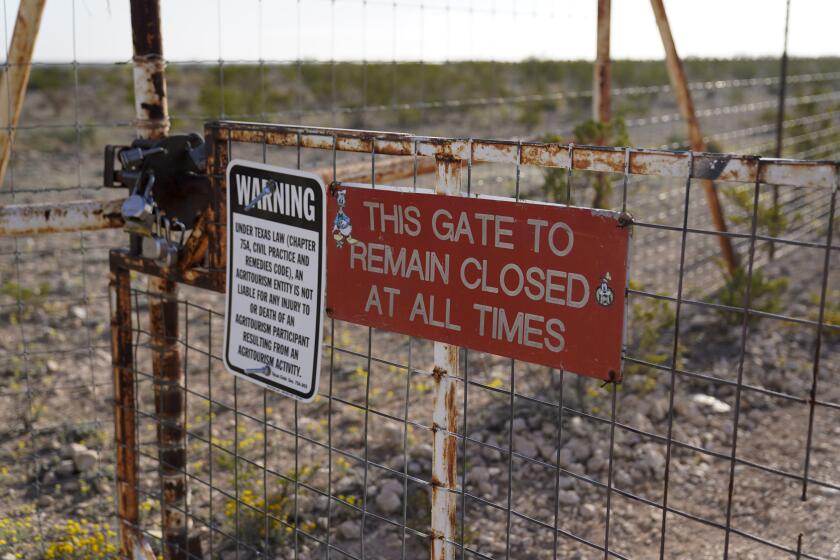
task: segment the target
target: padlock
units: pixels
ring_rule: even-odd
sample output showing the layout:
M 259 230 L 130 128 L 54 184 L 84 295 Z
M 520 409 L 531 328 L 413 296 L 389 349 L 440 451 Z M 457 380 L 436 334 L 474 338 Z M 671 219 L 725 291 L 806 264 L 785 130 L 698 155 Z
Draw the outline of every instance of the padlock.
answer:
M 140 178 L 138 178 L 138 184 L 127 199 L 124 202 L 121 208 L 121 212 L 125 222 L 125 231 L 142 236 L 147 236 L 152 234 L 152 228 L 155 222 L 155 216 L 156 206 L 152 198 L 151 193 L 155 182 L 155 178 L 153 174 L 149 174 L 144 188 L 142 194 L 139 188 Z
M 150 231 L 148 235 L 143 236 L 142 241 L 142 256 L 153 260 L 166 267 L 171 267 L 177 265 L 177 259 L 180 248 L 183 242 L 185 228 L 181 222 L 175 220 L 175 224 L 181 231 L 181 236 L 180 241 L 176 243 L 171 240 L 171 228 L 170 221 L 166 218 L 161 216 L 159 212 L 155 208 L 153 222 L 155 225 L 155 231 Z
M 170 244 L 166 239 L 155 234 L 142 237 L 142 257 L 151 259 L 165 266 L 170 266 L 174 264 L 170 249 Z

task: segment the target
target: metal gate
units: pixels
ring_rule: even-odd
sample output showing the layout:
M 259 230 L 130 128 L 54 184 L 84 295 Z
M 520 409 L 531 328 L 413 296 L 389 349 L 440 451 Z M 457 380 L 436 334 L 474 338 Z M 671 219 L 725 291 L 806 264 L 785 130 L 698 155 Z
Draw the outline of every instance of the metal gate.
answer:
M 123 554 L 130 557 L 149 544 L 169 557 L 274 558 L 495 558 L 744 556 L 822 558 L 840 555 L 837 522 L 832 513 L 840 488 L 832 445 L 840 396 L 828 379 L 837 374 L 836 264 L 834 235 L 838 164 L 764 159 L 756 157 L 529 142 L 420 137 L 404 134 L 221 121 L 205 126 L 212 201 L 184 246 L 178 267 L 164 267 L 119 248 L 110 252 L 118 498 Z M 568 204 L 598 176 L 615 185 L 608 205 L 635 214 L 623 384 L 601 384 L 561 371 L 332 320 L 326 325 L 321 390 L 313 403 L 302 404 L 237 380 L 224 371 L 219 350 L 222 327 L 218 295 L 225 290 L 225 168 L 233 156 L 315 171 L 334 187 L 345 181 L 435 187 L 438 192 L 506 195 L 516 200 L 549 198 Z M 706 179 L 747 199 L 745 219 L 722 233 L 709 226 L 707 206 L 695 187 Z M 772 185 L 781 190 L 782 200 L 800 200 L 811 212 L 806 225 L 769 233 L 765 213 Z M 721 235 L 734 240 L 741 276 L 709 272 L 709 256 Z M 565 186 L 559 200 L 544 187 L 553 173 Z M 772 301 L 774 281 L 789 283 L 784 301 Z M 130 282 L 136 272 L 149 277 L 148 290 Z M 772 244 L 777 254 L 772 263 L 763 258 Z M 417 171 L 434 167 L 434 181 Z M 767 338 L 778 352 L 768 357 Z

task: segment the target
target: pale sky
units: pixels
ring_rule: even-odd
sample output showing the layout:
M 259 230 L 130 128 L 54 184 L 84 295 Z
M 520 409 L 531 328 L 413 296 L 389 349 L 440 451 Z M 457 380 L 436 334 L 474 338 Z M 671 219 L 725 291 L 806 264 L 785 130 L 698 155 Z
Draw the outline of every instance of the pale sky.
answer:
M 597 0 L 162 0 L 165 57 L 177 61 L 239 61 L 312 59 L 323 60 L 520 60 L 527 57 L 550 59 L 594 59 Z M 782 51 L 785 0 L 665 0 L 679 52 L 684 57 L 778 56 Z M 129 0 L 48 0 L 35 52 L 36 62 L 87 61 L 107 62 L 128 61 L 131 55 Z M 837 27 L 840 17 L 839 0 L 792 0 L 789 51 L 792 56 L 840 55 Z M 613 0 L 612 33 L 612 58 L 658 59 L 664 55 L 648 0 Z M 8 45 L 17 9 L 17 0 L 5 0 L 5 41 Z

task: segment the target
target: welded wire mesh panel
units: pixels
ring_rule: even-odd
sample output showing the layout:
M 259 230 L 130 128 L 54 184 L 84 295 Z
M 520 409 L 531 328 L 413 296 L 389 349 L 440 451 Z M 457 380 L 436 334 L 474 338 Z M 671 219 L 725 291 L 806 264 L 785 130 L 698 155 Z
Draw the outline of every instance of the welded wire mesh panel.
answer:
M 836 416 L 837 258 L 823 265 L 832 194 L 829 189 L 760 185 L 756 205 L 754 185 L 718 183 L 732 241 L 744 267 L 740 276 L 725 277 L 706 201 L 695 180 L 689 194 L 683 180 L 622 175 L 485 164 L 462 170 L 464 190 L 588 206 L 601 182 L 612 186 L 606 205 L 635 214 L 626 380 L 616 394 L 575 376 L 470 352 L 461 353 L 457 513 L 458 557 L 596 556 L 721 555 L 791 556 L 837 557 Z M 200 130 L 206 120 L 218 117 L 465 136 L 590 142 L 591 64 L 519 58 L 565 58 L 573 46 L 557 28 L 593 25 L 594 14 L 545 2 L 289 0 L 273 2 L 164 3 L 169 103 L 174 133 Z M 325 335 L 331 343 L 320 403 L 295 406 L 226 377 L 217 360 L 221 317 L 215 296 L 184 290 L 180 313 L 188 460 L 184 473 L 192 495 L 186 515 L 211 557 L 271 550 L 275 556 L 424 557 L 428 546 L 432 393 L 430 344 L 339 323 Z M 0 552 L 39 558 L 76 538 L 115 547 L 113 412 L 106 297 L 108 249 L 125 243 L 119 231 L 0 239 Z M 128 14 L 124 3 L 49 2 L 41 34 L 51 36 L 51 50 L 37 51 L 0 198 L 0 205 L 121 197 L 101 187 L 102 145 L 127 143 L 135 134 Z M 779 76 L 777 61 L 685 61 L 703 133 L 712 151 L 773 154 Z M 795 59 L 790 61 L 782 156 L 804 159 L 835 158 L 840 149 L 837 59 Z M 613 67 L 615 123 L 611 144 L 685 148 L 684 130 L 662 62 L 616 61 Z M 149 540 L 160 541 L 160 465 L 146 309 L 149 296 L 138 281 L 135 295 L 142 524 Z M 369 169 L 370 156 L 236 144 L 234 155 L 321 171 L 352 164 Z M 383 182 L 434 187 L 434 176 L 421 159 Z M 17 4 L 4 2 L 4 43 L 9 45 Z M 746 285 L 752 293 L 747 337 L 741 331 Z M 377 155 L 375 165 L 382 171 L 398 159 Z M 526 41 L 505 32 L 511 28 L 530 30 Z M 505 60 L 488 53 L 504 40 Z M 807 482 L 809 501 L 796 501 Z
M 113 483 L 112 375 L 108 329 L 107 252 L 121 237 L 111 231 L 18 238 L 0 236 L 0 510 L 0 554 L 17 558 L 58 558 L 70 546 L 76 555 L 114 555 L 117 549 Z M 101 189 L 101 142 L 131 132 L 131 101 L 120 95 L 110 101 L 106 117 L 90 103 L 105 82 L 115 88 L 130 87 L 131 77 L 127 68 L 77 64 L 77 30 L 85 24 L 77 20 L 74 3 L 55 3 L 44 18 L 45 28 L 64 21 L 62 40 L 65 64 L 32 63 L 28 94 L 17 127 L 4 127 L 4 135 L 15 134 L 0 192 L 0 205 L 66 201 L 87 197 L 108 197 Z M 3 75 L 4 100 L 10 101 L 8 52 L 18 4 L 2 3 Z M 1 109 L 8 124 L 13 109 L 10 102 Z
M 838 548 L 837 414 L 840 398 L 834 384 L 840 331 L 833 294 L 837 291 L 836 186 L 778 187 L 780 200 L 796 199 L 813 214 L 779 224 L 764 214 L 774 187 L 759 181 L 717 185 L 744 202 L 745 222 L 730 222 L 740 267 L 728 277 L 721 265 L 689 272 L 715 252 L 719 235 L 709 224 L 695 155 L 671 154 L 684 165 L 685 177 L 652 176 L 465 161 L 461 169 L 462 191 L 543 200 L 546 181 L 564 179 L 560 202 L 589 194 L 598 178 L 613 180 L 611 206 L 634 214 L 623 383 L 605 384 L 574 374 L 462 348 L 459 374 L 446 375 L 456 388 L 457 485 L 448 490 L 432 477 L 435 385 L 433 343 L 335 320 L 325 325 L 322 385 L 313 404 L 297 403 L 227 375 L 221 363 L 222 302 L 218 294 L 186 287 L 181 293 L 178 344 L 183 362 L 187 459 L 181 473 L 192 494 L 181 510 L 190 525 L 182 548 L 198 555 L 189 538 L 201 540 L 201 555 L 214 557 L 341 558 L 424 558 L 430 556 L 434 492 L 443 490 L 456 496 L 449 511 L 456 525 L 446 553 L 455 558 L 656 557 L 836 557 Z M 249 142 L 222 140 L 231 156 L 312 170 L 340 183 L 344 169 L 385 167 L 390 156 L 330 149 L 344 135 L 369 139 L 376 134 L 225 124 L 210 126 L 210 135 L 222 139 L 242 128 Z M 168 466 L 158 448 L 157 432 L 164 424 L 156 411 L 152 344 L 145 312 L 156 295 L 137 288 L 133 294 L 141 511 L 140 526 L 146 538 L 162 548 L 160 471 Z M 269 145 L 265 131 L 294 141 L 291 147 Z M 428 185 L 431 176 L 402 179 L 403 188 Z M 410 168 L 422 168 L 421 157 L 407 155 Z M 406 140 L 415 155 L 423 137 Z M 773 162 L 757 161 L 757 175 Z M 656 245 L 655 257 L 644 250 Z

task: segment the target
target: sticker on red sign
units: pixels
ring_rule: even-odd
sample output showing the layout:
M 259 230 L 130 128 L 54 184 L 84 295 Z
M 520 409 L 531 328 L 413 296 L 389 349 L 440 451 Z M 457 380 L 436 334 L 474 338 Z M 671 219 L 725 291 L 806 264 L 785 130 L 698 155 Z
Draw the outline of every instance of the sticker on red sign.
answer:
M 620 378 L 630 227 L 616 212 L 487 197 L 450 196 L 392 188 L 341 185 L 328 196 L 328 218 L 333 225 L 328 254 L 327 311 L 333 318 L 540 364 L 604 380 Z

